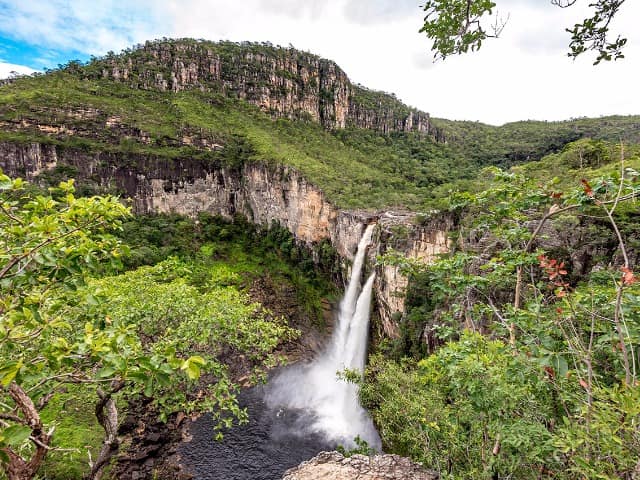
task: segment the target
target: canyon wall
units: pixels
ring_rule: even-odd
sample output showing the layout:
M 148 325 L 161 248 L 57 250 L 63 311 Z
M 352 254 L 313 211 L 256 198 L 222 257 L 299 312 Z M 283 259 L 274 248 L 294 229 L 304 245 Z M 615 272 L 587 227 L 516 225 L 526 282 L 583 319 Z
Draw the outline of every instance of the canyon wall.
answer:
M 451 226 L 447 221 L 439 220 L 416 226 L 410 214 L 340 210 L 332 205 L 318 188 L 308 182 L 293 168 L 282 166 L 269 166 L 255 163 L 233 168 L 213 165 L 208 161 L 188 158 L 169 159 L 147 155 L 100 152 L 90 153 L 49 144 L 33 143 L 25 144 L 5 142 L 0 144 L 0 167 L 8 174 L 33 180 L 39 175 L 57 171 L 67 172 L 81 181 L 92 182 L 100 189 L 120 192 L 130 203 L 135 213 L 175 213 L 193 216 L 202 211 L 230 218 L 237 214 L 243 215 L 258 225 L 268 225 L 275 221 L 290 231 L 298 241 L 310 247 L 328 239 L 343 260 L 352 260 L 365 225 L 374 221 L 378 224 L 369 253 L 370 266 L 374 264 L 376 256 L 392 248 L 410 257 L 428 262 L 448 249 L 447 231 Z M 392 336 L 397 334 L 397 318 L 404 310 L 404 295 L 408 281 L 396 266 L 379 267 L 375 287 L 378 310 L 385 334 Z

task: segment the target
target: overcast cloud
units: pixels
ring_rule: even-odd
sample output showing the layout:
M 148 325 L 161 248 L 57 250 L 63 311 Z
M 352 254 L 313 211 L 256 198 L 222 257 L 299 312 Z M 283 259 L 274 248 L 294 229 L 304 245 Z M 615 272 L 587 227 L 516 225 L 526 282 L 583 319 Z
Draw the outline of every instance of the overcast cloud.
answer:
M 593 56 L 573 61 L 566 56 L 569 35 L 564 30 L 588 16 L 588 0 L 581 0 L 572 8 L 560 9 L 543 0 L 498 0 L 499 15 L 511 14 L 501 39 L 486 42 L 480 52 L 433 63 L 428 40 L 418 32 L 424 15 L 420 7 L 422 0 L 138 0 L 134 1 L 44 0 L 0 0 L 0 33 L 11 45 L 0 45 L 0 59 L 37 69 L 54 66 L 71 58 L 99 55 L 163 36 L 235 40 L 267 41 L 285 46 L 292 45 L 336 61 L 354 81 L 372 88 L 393 92 L 407 103 L 439 117 L 474 120 L 497 124 L 522 119 L 558 120 L 572 117 L 640 113 L 640 97 L 636 93 L 640 61 L 640 33 L 635 24 L 640 15 L 640 1 L 626 2 L 613 29 L 629 37 L 625 60 L 593 67 Z M 17 61 L 14 50 L 22 46 L 30 47 L 29 54 Z M 8 69 L 0 60 L 0 77 Z

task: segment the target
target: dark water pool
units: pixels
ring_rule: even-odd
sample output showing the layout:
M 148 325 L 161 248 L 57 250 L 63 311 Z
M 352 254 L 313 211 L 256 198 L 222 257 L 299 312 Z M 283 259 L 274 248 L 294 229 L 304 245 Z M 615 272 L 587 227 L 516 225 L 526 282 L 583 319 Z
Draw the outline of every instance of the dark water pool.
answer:
M 215 479 L 238 480 L 272 480 L 281 479 L 285 471 L 311 458 L 321 451 L 335 449 L 336 445 L 328 442 L 322 435 L 315 433 L 300 434 L 313 422 L 313 418 L 304 412 L 280 409 L 270 409 L 263 400 L 263 387 L 256 387 L 242 392 L 239 397 L 240 405 L 248 410 L 250 423 L 224 431 L 224 441 L 218 442 L 213 439 L 214 434 L 211 416 L 204 416 L 195 421 L 189 429 L 193 439 L 180 447 L 182 462 L 194 476 L 194 480 L 211 480 Z

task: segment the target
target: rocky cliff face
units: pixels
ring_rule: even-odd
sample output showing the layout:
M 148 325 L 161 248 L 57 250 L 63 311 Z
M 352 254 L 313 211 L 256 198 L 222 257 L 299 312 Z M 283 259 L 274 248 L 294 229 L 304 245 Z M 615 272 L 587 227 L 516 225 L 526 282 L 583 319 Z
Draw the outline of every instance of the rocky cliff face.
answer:
M 408 214 L 401 214 L 390 212 L 384 212 L 378 219 L 379 228 L 374 247 L 369 253 L 370 262 L 375 262 L 375 256 L 383 254 L 392 249 L 403 254 L 408 258 L 418 260 L 426 264 L 432 263 L 441 254 L 447 253 L 451 246 L 448 234 L 454 227 L 453 218 L 449 216 L 440 216 L 419 225 L 415 224 L 413 216 Z M 374 286 L 384 333 L 390 337 L 396 337 L 398 333 L 398 316 L 405 311 L 405 298 L 409 280 L 399 267 L 390 265 L 378 266 L 378 271 Z
M 32 179 L 44 173 L 61 170 L 80 180 L 93 182 L 97 188 L 119 191 L 128 199 L 136 213 L 176 213 L 192 216 L 202 211 L 230 218 L 237 214 L 244 215 L 256 224 L 269 226 L 273 221 L 290 230 L 297 240 L 311 247 L 327 239 L 344 260 L 352 260 L 359 240 L 367 223 L 378 222 L 378 228 L 369 251 L 370 265 L 374 264 L 375 256 L 392 247 L 410 257 L 429 261 L 449 248 L 446 231 L 451 226 L 446 222 L 434 222 L 421 226 L 413 225 L 410 215 L 339 210 L 329 202 L 318 188 L 308 182 L 294 169 L 287 167 L 271 167 L 254 163 L 235 168 L 218 166 L 206 161 L 189 158 L 169 159 L 143 155 L 128 155 L 104 152 L 93 153 L 45 144 L 0 143 L 0 168 L 11 175 L 19 175 Z M 380 267 L 375 286 L 378 310 L 386 335 L 397 334 L 396 315 L 404 311 L 404 295 L 408 280 L 394 267 Z
M 175 41 L 161 41 L 149 42 L 121 55 L 110 55 L 87 66 L 83 75 L 93 78 L 113 79 L 136 88 L 178 92 L 187 89 L 198 89 L 205 92 L 216 92 L 243 99 L 276 116 L 312 120 L 329 129 L 351 126 L 375 130 L 384 133 L 396 131 L 424 133 L 444 142 L 444 133 L 431 123 L 429 114 L 406 106 L 391 95 L 352 85 L 345 73 L 334 62 L 291 48 L 274 47 L 269 44 L 219 42 L 215 43 L 186 39 Z
M 414 480 L 436 480 L 440 478 L 437 472 L 430 471 L 406 458 L 395 455 L 378 455 L 372 456 L 354 455 L 350 457 L 345 457 L 337 452 L 322 452 L 315 457 L 288 471 L 283 475 L 283 480 Z

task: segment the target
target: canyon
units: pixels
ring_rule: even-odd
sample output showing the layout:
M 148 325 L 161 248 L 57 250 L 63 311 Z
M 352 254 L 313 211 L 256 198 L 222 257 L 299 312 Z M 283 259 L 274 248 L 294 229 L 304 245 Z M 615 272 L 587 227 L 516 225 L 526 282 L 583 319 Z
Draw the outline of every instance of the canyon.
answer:
M 298 241 L 312 250 L 327 240 L 343 260 L 343 269 L 346 273 L 366 224 L 375 221 L 377 225 L 368 254 L 368 268 L 375 268 L 377 274 L 374 286 L 377 312 L 384 334 L 393 337 L 399 332 L 397 322 L 404 310 L 404 295 L 409 281 L 396 265 L 376 265 L 376 257 L 391 249 L 397 250 L 407 257 L 427 263 L 449 248 L 448 232 L 452 227 L 452 218 L 441 215 L 419 224 L 411 212 L 349 210 L 339 209 L 328 201 L 324 193 L 291 167 L 247 164 L 239 168 L 224 167 L 216 168 L 204 162 L 186 158 L 178 161 L 149 156 L 124 156 L 112 153 L 91 153 L 39 143 L 25 144 L 0 142 L 0 167 L 10 175 L 22 175 L 31 180 L 45 172 L 63 168 L 73 172 L 78 182 L 92 181 L 103 187 L 120 192 L 136 214 L 175 213 L 195 217 L 200 211 L 232 219 L 234 215 L 243 215 L 255 224 L 267 227 L 274 222 L 288 229 Z

